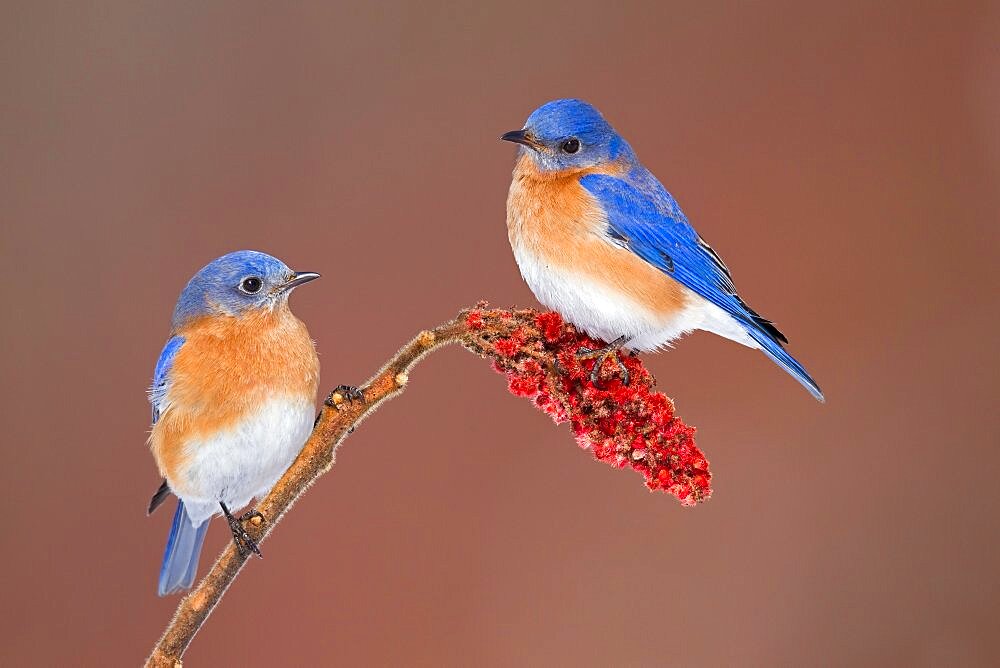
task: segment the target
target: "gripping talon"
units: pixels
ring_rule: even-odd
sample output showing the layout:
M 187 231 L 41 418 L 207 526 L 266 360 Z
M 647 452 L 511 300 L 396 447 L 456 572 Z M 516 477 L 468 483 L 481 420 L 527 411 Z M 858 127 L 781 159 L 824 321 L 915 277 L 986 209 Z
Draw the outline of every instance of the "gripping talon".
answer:
M 331 393 L 326 402 L 327 404 L 336 408 L 341 401 L 347 401 L 351 402 L 364 400 L 364 394 L 362 390 L 356 386 L 340 384 Z M 342 398 L 340 402 L 334 399 L 334 395 L 338 395 Z
M 584 360 L 596 358 L 590 377 L 591 383 L 596 387 L 601 388 L 600 379 L 600 372 L 607 357 L 614 356 L 619 369 L 623 385 L 629 385 L 630 379 L 630 373 L 621 358 L 621 348 L 627 340 L 627 336 L 620 336 L 602 349 L 593 349 L 585 347 L 580 348 L 577 355 L 578 359 Z
M 263 521 L 265 519 L 263 514 L 259 510 L 253 509 L 241 515 L 238 519 L 241 523 L 251 520 L 255 518 L 259 518 Z
M 225 504 L 220 502 L 221 507 L 229 525 L 236 546 L 241 558 L 247 557 L 251 552 L 262 559 L 262 554 L 256 543 L 251 537 L 243 525 L 242 521 L 258 516 L 263 520 L 263 516 L 259 511 L 253 510 L 246 512 L 239 518 L 234 517 Z
M 630 374 L 621 357 L 620 352 L 615 352 L 614 357 L 618 365 L 623 385 L 628 386 L 630 382 Z

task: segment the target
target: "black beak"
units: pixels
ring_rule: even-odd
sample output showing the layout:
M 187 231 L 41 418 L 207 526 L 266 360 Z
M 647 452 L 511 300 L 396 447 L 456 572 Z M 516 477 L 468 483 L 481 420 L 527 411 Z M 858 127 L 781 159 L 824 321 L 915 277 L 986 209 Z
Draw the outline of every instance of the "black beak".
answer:
M 296 272 L 281 288 L 282 291 L 287 291 L 318 278 L 320 278 L 320 274 L 312 272 Z
M 541 149 L 541 144 L 536 140 L 532 134 L 527 131 L 522 129 L 508 132 L 504 134 L 500 137 L 500 140 L 507 141 L 520 144 L 536 150 Z

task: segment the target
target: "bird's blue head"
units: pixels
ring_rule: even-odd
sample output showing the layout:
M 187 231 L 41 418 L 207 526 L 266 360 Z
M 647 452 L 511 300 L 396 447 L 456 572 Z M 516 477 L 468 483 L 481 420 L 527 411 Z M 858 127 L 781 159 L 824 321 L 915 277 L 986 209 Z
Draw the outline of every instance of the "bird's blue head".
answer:
M 288 296 L 295 287 L 320 277 L 314 272 L 295 272 L 278 259 L 264 253 L 246 250 L 229 253 L 213 261 L 200 270 L 189 282 L 180 295 L 173 316 L 173 327 L 177 328 L 193 318 L 208 315 L 238 316 L 253 309 L 272 309 L 286 305 Z
M 502 140 L 514 142 L 522 145 L 525 152 L 532 156 L 539 170 L 545 172 L 577 171 L 604 164 L 631 154 L 631 149 L 625 141 L 603 117 L 597 109 L 588 103 L 577 99 L 560 99 L 545 104 L 534 111 L 528 118 L 523 129 L 509 132 L 501 136 Z

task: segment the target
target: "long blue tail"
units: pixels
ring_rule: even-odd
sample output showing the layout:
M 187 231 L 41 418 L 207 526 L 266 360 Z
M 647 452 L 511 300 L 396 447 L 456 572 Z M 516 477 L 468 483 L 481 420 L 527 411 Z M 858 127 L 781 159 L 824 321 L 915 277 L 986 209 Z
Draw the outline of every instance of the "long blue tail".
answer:
M 801 364 L 785 351 L 779 342 L 766 332 L 755 327 L 748 327 L 746 332 L 761 346 L 761 350 L 772 360 L 793 377 L 811 393 L 814 398 L 821 402 L 825 401 L 824 395 L 817 384 L 811 377 Z
M 158 595 L 164 596 L 192 586 L 196 573 L 200 554 L 210 520 L 205 520 L 198 527 L 194 526 L 185 509 L 183 502 L 179 499 L 165 550 L 159 578 Z

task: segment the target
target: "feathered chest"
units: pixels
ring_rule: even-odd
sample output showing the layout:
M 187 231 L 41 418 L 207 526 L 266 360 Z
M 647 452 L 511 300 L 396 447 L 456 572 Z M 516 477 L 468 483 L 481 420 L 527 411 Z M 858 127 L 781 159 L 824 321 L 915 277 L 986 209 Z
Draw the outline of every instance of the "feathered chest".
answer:
M 507 204 L 507 220 L 509 239 L 515 252 L 525 252 L 558 266 L 567 266 L 596 243 L 607 244 L 605 233 L 607 228 L 606 217 L 592 196 L 580 185 L 577 174 L 542 178 L 531 164 L 530 158 L 525 157 L 520 160 L 514 172 Z
M 304 324 L 286 309 L 277 309 L 232 318 L 213 317 L 194 322 L 179 332 L 186 340 L 178 352 L 171 369 L 168 402 L 173 409 L 214 418 L 208 422 L 233 418 L 257 404 L 264 396 L 278 394 L 315 396 L 318 385 L 319 364 L 317 354 Z
M 281 308 L 244 315 L 238 318 L 208 317 L 190 323 L 177 332 L 184 340 L 173 361 L 164 398 L 164 408 L 151 433 L 150 444 L 161 471 L 170 480 L 177 474 L 179 465 L 189 460 L 189 445 L 209 440 L 241 427 L 248 429 L 262 422 L 253 418 L 270 415 L 269 410 L 289 405 L 300 406 L 307 427 L 318 387 L 319 364 L 316 351 L 305 327 L 289 310 Z M 288 413 L 281 408 L 280 415 Z
M 523 277 L 538 299 L 584 329 L 604 338 L 613 330 L 604 330 L 603 323 L 618 318 L 617 311 L 633 312 L 638 308 L 652 314 L 654 319 L 663 319 L 683 308 L 687 300 L 684 288 L 610 236 L 607 215 L 595 196 L 582 186 L 579 179 L 585 173 L 617 173 L 615 164 L 583 172 L 552 175 L 538 173 L 529 156 L 522 156 L 515 169 L 508 199 L 507 223 L 510 242 Z

